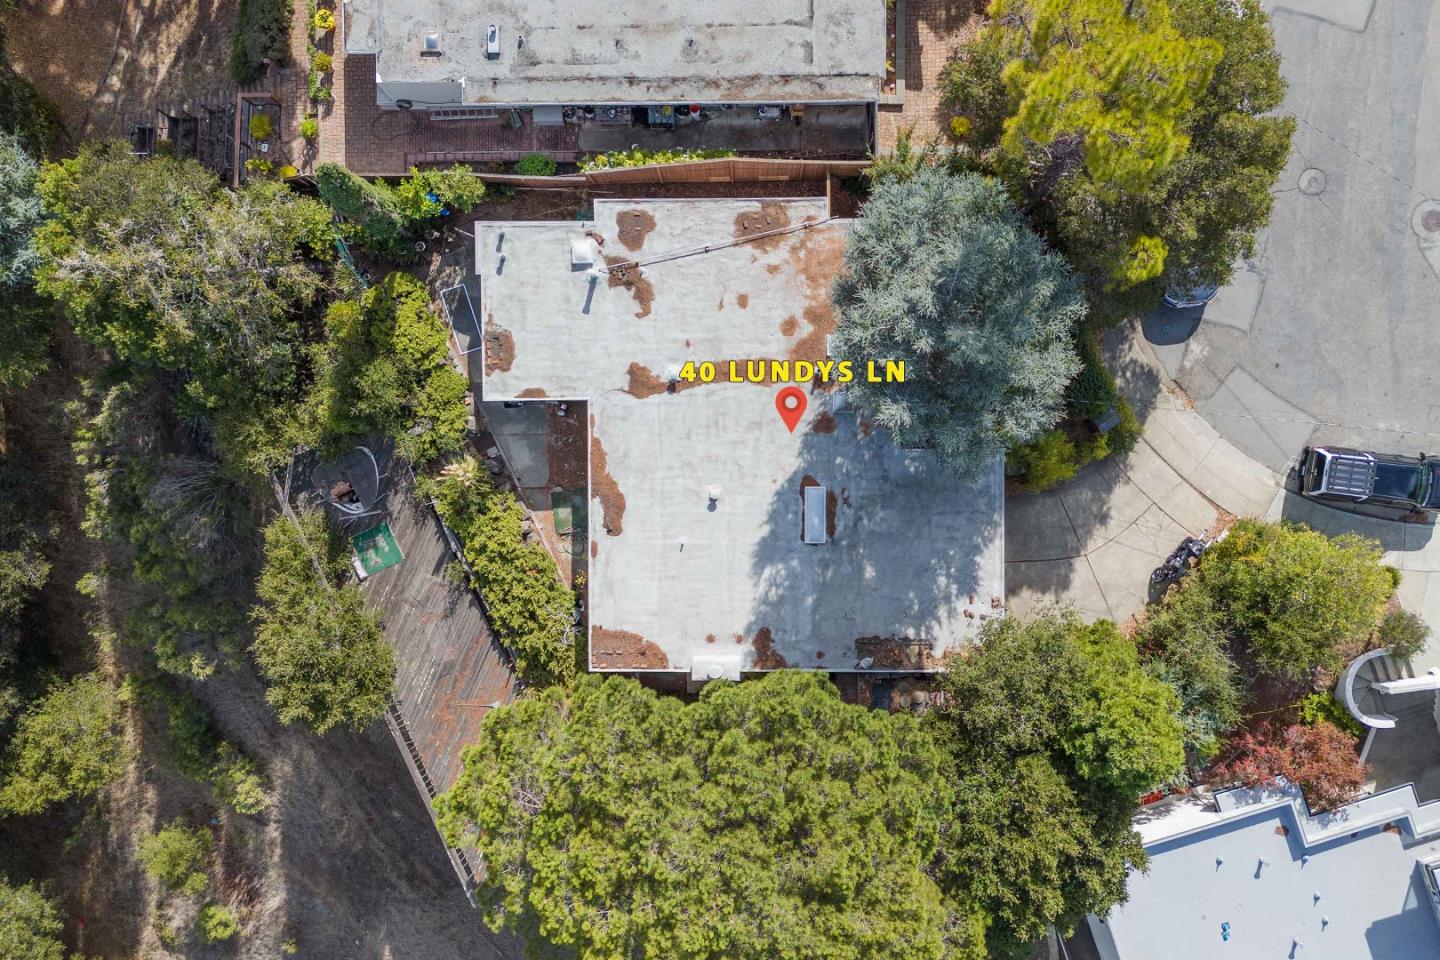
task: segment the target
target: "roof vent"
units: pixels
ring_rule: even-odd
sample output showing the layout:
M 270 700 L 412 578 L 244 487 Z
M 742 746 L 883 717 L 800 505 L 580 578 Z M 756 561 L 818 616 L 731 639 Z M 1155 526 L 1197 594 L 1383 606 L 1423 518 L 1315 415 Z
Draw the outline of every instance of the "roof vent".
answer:
M 441 56 L 442 52 L 440 48 L 440 38 L 438 33 L 429 33 L 424 36 L 423 47 L 421 54 L 422 56 L 435 57 Z

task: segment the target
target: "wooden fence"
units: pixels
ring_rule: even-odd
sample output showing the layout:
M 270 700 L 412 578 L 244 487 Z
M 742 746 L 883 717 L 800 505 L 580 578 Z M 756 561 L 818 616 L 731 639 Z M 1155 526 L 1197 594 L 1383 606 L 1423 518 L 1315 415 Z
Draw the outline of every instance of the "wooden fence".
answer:
M 476 173 L 479 178 L 489 183 L 531 188 L 583 188 L 631 184 L 720 183 L 776 181 L 828 180 L 830 176 L 854 177 L 870 166 L 868 161 L 803 160 L 736 157 L 598 170 L 570 175 L 552 176 L 531 176 L 495 173 Z

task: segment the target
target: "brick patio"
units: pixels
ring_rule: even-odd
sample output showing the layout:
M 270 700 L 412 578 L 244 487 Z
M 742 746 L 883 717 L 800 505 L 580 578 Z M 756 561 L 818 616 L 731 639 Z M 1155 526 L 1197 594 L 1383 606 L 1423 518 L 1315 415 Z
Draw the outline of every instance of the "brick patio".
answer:
M 940 75 L 958 46 L 973 37 L 984 25 L 984 17 L 973 12 L 978 4 L 969 0 L 905 0 L 904 21 L 902 28 L 905 32 L 905 98 L 903 106 L 882 104 L 878 107 L 876 122 L 876 148 L 881 153 L 893 150 L 897 135 L 908 127 L 914 127 L 913 140 L 918 144 L 932 137 L 947 138 L 949 117 L 941 102 Z
M 286 159 L 306 173 L 322 162 L 338 162 L 363 175 L 399 175 L 416 164 L 466 162 L 512 162 L 531 152 L 545 152 L 566 163 L 578 157 L 578 127 L 534 127 L 528 110 L 521 112 L 522 126 L 513 128 L 504 110 L 496 119 L 431 121 L 423 111 L 381 110 L 376 101 L 375 56 L 344 54 L 344 16 L 319 46 L 333 55 L 332 100 L 313 109 L 308 96 L 308 45 L 311 35 L 305 3 L 296 3 L 291 27 L 291 65 L 272 74 L 272 88 L 282 107 L 281 148 Z M 299 124 L 312 109 L 318 114 L 320 133 L 315 145 L 307 145 L 299 133 Z

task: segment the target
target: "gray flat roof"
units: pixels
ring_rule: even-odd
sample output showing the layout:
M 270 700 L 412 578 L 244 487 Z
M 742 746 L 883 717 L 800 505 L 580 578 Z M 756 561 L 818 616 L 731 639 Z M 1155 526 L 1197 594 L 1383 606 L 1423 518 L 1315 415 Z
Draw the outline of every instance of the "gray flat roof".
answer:
M 1440 930 L 1425 887 L 1420 863 L 1440 856 L 1440 841 L 1432 834 L 1417 842 L 1404 805 L 1394 801 L 1394 790 L 1305 825 L 1291 800 L 1216 814 L 1196 809 L 1176 811 L 1186 830 L 1183 835 L 1148 841 L 1149 872 L 1129 876 L 1127 902 L 1116 908 L 1106 922 L 1090 921 L 1105 960 L 1271 960 L 1290 957 L 1318 960 L 1415 960 L 1440 957 Z M 1369 804 L 1383 805 L 1379 816 L 1366 816 Z M 1228 924 L 1229 939 L 1222 939 L 1222 924 Z
M 788 665 L 848 671 L 868 656 L 874 668 L 933 669 L 944 654 L 966 644 L 1003 599 L 1003 484 L 1001 460 L 977 482 L 961 482 L 928 451 L 902 450 L 835 391 L 807 384 L 808 408 L 791 434 L 775 412 L 776 385 L 717 382 L 667 390 L 667 382 L 686 360 L 823 359 L 834 318 L 828 291 L 842 264 L 848 221 L 827 220 L 824 200 L 712 200 L 596 201 L 594 223 L 476 223 L 477 265 L 485 330 L 484 398 L 589 398 L 592 428 L 589 603 L 593 669 L 657 669 L 724 675 Z M 618 283 L 571 266 L 572 244 L 598 237 L 602 258 L 640 261 L 639 272 Z M 803 489 L 815 484 L 826 487 L 826 544 L 803 543 Z M 786 231 L 760 239 L 736 239 L 759 229 Z
M 465 103 L 556 104 L 859 101 L 876 99 L 885 73 L 885 11 L 880 0 L 775 0 L 759 4 L 738 0 L 654 0 L 600 4 L 567 0 L 533 0 L 476 5 L 455 0 L 415 0 L 403 4 L 378 0 L 350 0 L 345 4 L 347 52 L 377 54 L 377 75 L 382 83 L 463 81 Z M 492 60 L 486 56 L 486 32 L 492 22 L 500 28 L 500 55 Z M 427 34 L 439 35 L 439 56 L 421 56 Z

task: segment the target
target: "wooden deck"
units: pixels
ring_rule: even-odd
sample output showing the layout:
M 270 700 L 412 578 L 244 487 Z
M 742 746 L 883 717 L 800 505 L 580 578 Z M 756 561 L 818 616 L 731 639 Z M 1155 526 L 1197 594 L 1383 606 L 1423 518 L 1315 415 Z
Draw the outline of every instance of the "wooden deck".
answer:
M 447 582 L 443 571 L 452 558 L 441 524 L 431 508 L 415 501 L 409 479 L 391 474 L 384 515 L 406 559 L 400 564 L 371 577 L 362 587 L 369 601 L 382 611 L 387 638 L 395 649 L 397 664 L 395 700 L 404 728 L 423 762 L 422 771 L 436 794 L 447 790 L 461 774 L 461 749 L 475 741 L 487 707 L 513 699 L 515 677 L 506 654 L 494 640 L 476 596 Z
M 361 587 L 369 603 L 381 611 L 386 635 L 396 654 L 395 692 L 386 723 L 433 817 L 433 800 L 456 782 L 462 770 L 461 751 L 477 739 L 481 721 L 490 707 L 513 700 L 516 679 L 507 655 L 494 640 L 479 601 L 472 591 L 453 586 L 443 574 L 452 557 L 442 525 L 431 507 L 416 501 L 409 475 L 397 462 L 388 482 L 383 514 L 406 560 L 369 578 Z M 472 903 L 478 873 L 482 868 L 477 850 L 446 848 L 460 881 Z M 382 519 L 371 517 L 359 524 L 366 527 Z

